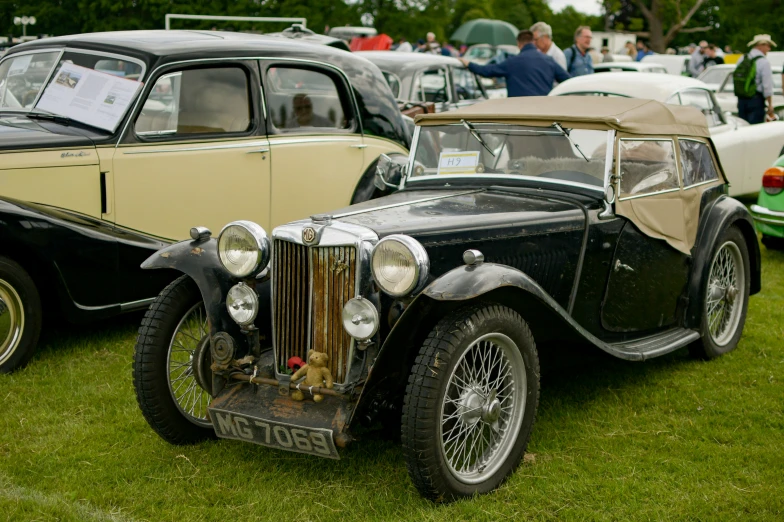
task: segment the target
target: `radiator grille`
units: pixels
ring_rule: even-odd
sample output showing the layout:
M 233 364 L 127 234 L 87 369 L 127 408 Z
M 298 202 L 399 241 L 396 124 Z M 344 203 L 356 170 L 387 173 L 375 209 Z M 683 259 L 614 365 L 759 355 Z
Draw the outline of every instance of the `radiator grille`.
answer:
M 342 326 L 341 312 L 344 304 L 355 295 L 356 252 L 354 247 L 308 247 L 276 239 L 273 257 L 274 266 L 273 281 L 274 288 L 273 311 L 274 316 L 276 360 L 279 368 L 285 368 L 289 358 L 295 355 L 305 359 L 308 348 L 327 353 L 330 357 L 329 368 L 336 382 L 345 382 L 349 361 L 351 339 Z

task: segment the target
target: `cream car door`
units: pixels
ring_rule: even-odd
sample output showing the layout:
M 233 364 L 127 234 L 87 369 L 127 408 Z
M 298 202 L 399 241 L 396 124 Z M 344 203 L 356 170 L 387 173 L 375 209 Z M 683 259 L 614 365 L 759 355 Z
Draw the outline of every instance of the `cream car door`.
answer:
M 167 72 L 158 78 L 146 94 L 141 110 L 132 121 L 122 145 L 115 151 L 111 176 L 114 207 L 108 210 L 119 225 L 171 240 L 186 239 L 192 226 L 207 226 L 216 235 L 225 224 L 238 219 L 253 220 L 269 230 L 270 166 L 269 144 L 259 114 L 260 95 L 257 70 L 254 62 L 228 62 Z
M 271 225 L 275 226 L 348 205 L 363 171 L 365 146 L 359 122 L 345 77 L 333 69 L 303 62 L 261 62 L 272 165 L 272 180 Z

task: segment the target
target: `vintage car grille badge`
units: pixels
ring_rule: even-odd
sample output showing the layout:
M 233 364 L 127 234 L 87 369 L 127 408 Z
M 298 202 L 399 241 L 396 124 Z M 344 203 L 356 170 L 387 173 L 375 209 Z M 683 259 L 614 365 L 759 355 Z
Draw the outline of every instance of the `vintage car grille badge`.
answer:
M 322 232 L 325 227 L 330 225 L 332 221 L 332 216 L 327 214 L 319 214 L 317 215 L 311 216 L 311 221 L 315 224 L 306 226 L 302 230 L 301 236 L 304 244 L 310 246 L 314 246 L 319 244 Z

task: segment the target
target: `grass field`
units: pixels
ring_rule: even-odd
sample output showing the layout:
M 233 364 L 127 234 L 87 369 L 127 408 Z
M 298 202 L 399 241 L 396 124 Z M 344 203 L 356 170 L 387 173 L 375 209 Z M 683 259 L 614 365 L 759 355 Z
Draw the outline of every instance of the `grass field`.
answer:
M 152 521 L 243 520 L 449 520 L 784 520 L 784 254 L 763 250 L 763 291 L 751 299 L 744 335 L 737 350 L 712 362 L 692 361 L 684 350 L 644 363 L 623 362 L 600 354 L 565 351 L 570 357 L 545 357 L 539 414 L 526 461 L 500 490 L 487 496 L 440 507 L 421 499 L 409 480 L 399 445 L 377 436 L 356 442 L 338 463 L 233 441 L 216 441 L 188 447 L 171 447 L 151 431 L 138 411 L 131 382 L 131 359 L 139 315 L 95 326 L 47 331 L 42 348 L 27 369 L 0 379 L 0 520 L 147 520 Z

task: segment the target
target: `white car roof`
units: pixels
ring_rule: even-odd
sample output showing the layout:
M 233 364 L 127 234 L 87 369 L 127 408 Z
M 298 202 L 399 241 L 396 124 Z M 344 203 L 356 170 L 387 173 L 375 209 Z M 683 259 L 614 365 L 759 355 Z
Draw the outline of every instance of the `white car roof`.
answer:
M 671 96 L 677 92 L 690 88 L 696 88 L 707 89 L 706 84 L 698 80 L 689 77 L 658 73 L 641 74 L 634 72 L 610 72 L 598 74 L 578 76 L 561 83 L 552 90 L 550 95 L 560 95 L 586 93 L 601 93 L 629 97 L 651 99 L 666 103 Z
M 664 69 L 663 65 L 656 63 L 651 63 L 628 61 L 622 62 L 604 62 L 594 65 L 595 70 L 609 69 L 618 68 L 627 70 L 642 71 L 647 71 L 651 69 Z

